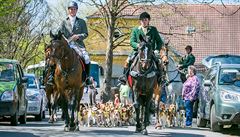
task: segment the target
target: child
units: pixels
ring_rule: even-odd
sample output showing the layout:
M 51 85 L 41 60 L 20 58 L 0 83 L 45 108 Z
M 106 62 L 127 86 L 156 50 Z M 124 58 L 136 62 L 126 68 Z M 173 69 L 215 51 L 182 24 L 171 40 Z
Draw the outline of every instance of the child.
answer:
M 115 108 L 118 108 L 120 103 L 119 99 L 118 94 L 115 94 L 114 104 Z

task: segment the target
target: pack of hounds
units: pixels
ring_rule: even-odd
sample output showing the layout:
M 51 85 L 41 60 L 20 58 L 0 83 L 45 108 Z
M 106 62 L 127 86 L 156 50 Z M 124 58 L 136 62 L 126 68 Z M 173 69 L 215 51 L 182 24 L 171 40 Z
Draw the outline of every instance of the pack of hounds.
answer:
M 117 107 L 114 106 L 113 102 L 108 102 L 104 104 L 103 103 L 99 103 L 95 106 L 93 107 L 89 107 L 85 105 L 82 105 L 81 111 L 79 113 L 80 121 L 80 125 L 82 126 L 93 127 L 91 126 L 106 127 L 111 127 L 126 126 L 130 126 L 135 124 L 133 117 L 134 110 L 132 105 L 124 105 L 122 104 Z
M 114 106 L 113 102 L 108 102 L 104 104 L 99 102 L 96 106 L 92 107 L 86 105 L 82 105 L 79 113 L 80 125 L 80 126 L 89 127 L 97 126 L 98 127 L 112 127 L 131 126 L 135 126 L 135 115 L 134 109 L 132 104 L 126 105 L 121 104 L 117 107 Z M 180 106 L 177 111 L 176 107 L 177 106 L 173 104 L 167 105 L 161 102 L 159 107 L 160 107 L 159 117 L 160 125 L 160 129 L 163 129 L 167 127 L 179 127 L 184 128 L 186 119 L 185 116 L 185 110 L 183 106 Z M 150 122 L 151 124 L 155 124 L 154 122 Z
M 165 105 L 167 104 L 161 103 L 160 104 L 160 111 L 159 115 L 160 129 L 162 129 L 168 127 L 179 127 L 184 128 L 186 126 L 185 123 L 186 119 L 185 114 L 186 114 L 185 109 L 183 106 L 181 106 L 177 109 L 175 104 Z M 155 128 L 157 128 L 156 126 Z

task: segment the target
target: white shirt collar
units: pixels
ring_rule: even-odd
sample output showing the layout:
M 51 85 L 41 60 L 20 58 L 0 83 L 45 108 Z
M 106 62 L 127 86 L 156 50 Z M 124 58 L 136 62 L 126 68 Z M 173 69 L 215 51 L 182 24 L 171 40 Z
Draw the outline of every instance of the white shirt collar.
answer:
M 69 16 L 70 21 L 75 21 L 76 20 L 76 16 L 73 17 L 69 15 L 68 18 Z
M 73 29 L 76 18 L 76 16 L 73 17 L 69 15 L 69 18 L 72 28 Z

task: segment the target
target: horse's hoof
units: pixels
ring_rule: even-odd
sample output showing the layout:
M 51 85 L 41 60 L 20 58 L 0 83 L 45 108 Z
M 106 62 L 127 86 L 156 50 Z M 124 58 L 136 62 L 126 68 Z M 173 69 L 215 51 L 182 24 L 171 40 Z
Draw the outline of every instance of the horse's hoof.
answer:
M 141 128 L 136 128 L 135 133 L 140 133 L 142 131 Z
M 79 126 L 76 126 L 75 131 L 74 129 L 75 132 L 80 131 L 79 128 Z
M 144 135 L 148 135 L 148 133 L 146 129 L 143 129 L 142 134 Z
M 50 119 L 49 118 L 48 123 L 53 123 L 53 121 L 54 120 Z
M 65 132 L 69 132 L 70 130 L 71 129 L 67 126 L 65 126 L 64 129 Z

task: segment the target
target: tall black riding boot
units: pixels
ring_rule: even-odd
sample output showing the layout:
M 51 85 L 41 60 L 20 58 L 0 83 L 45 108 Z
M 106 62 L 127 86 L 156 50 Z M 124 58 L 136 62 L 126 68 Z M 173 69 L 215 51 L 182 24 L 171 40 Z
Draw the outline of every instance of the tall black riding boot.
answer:
M 86 83 L 87 85 L 91 84 L 90 79 L 89 75 L 90 77 L 90 66 L 91 64 L 89 62 L 88 65 L 87 63 L 85 67 L 86 73 Z

